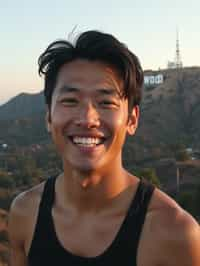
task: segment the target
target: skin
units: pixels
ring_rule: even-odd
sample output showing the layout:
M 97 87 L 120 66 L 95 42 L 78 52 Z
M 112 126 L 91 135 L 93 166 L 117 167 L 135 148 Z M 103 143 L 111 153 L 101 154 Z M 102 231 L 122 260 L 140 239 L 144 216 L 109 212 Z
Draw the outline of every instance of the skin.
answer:
M 139 179 L 126 171 L 122 165 L 121 153 L 126 135 L 134 135 L 138 124 L 139 112 L 138 106 L 134 107 L 132 112 L 128 115 L 128 101 L 119 97 L 119 92 L 124 88 L 117 71 L 112 67 L 99 62 L 92 62 L 85 60 L 76 60 L 61 67 L 53 95 L 51 108 L 47 113 L 47 127 L 58 150 L 62 159 L 64 172 L 57 178 L 55 190 L 55 201 L 52 212 L 55 227 L 58 238 L 63 247 L 74 254 L 85 257 L 93 257 L 99 255 L 109 247 L 115 237 L 123 221 L 133 196 L 137 189 Z M 147 213 L 140 240 L 137 256 L 137 266 L 200 266 L 200 232 L 199 225 L 189 214 L 179 207 L 175 201 L 159 190 L 155 188 Z M 9 223 L 9 229 L 12 248 L 11 253 L 11 266 L 27 266 L 27 257 L 31 243 L 37 218 L 39 204 L 43 190 L 43 183 L 21 194 L 14 201 L 11 208 Z M 103 136 L 104 142 L 96 147 L 85 148 L 78 146 L 71 141 L 72 136 L 92 136 Z

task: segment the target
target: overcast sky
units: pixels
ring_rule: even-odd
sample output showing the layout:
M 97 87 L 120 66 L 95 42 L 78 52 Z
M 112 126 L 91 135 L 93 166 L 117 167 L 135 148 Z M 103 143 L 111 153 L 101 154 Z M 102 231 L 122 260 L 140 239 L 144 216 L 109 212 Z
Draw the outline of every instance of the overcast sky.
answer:
M 39 55 L 47 46 L 51 42 L 59 38 L 66 38 L 77 24 L 76 33 L 91 29 L 95 29 L 110 33 L 114 35 L 121 41 L 127 44 L 130 49 L 139 57 L 144 69 L 152 69 L 165 68 L 168 60 L 174 60 L 175 55 L 176 33 L 177 27 L 179 31 L 180 49 L 183 63 L 185 66 L 200 65 L 200 17 L 199 13 L 200 7 L 200 1 L 196 0 L 187 1 L 185 0 L 170 0 L 166 1 L 158 0 L 141 1 L 125 0 L 120 1 L 114 0 L 76 0 L 72 1 L 68 0 L 60 0 L 55 1 L 45 0 L 24 1 L 20 0 L 0 0 L 0 70 L 1 74 L 0 79 L 0 105 L 12 97 L 22 92 L 27 92 L 34 93 L 42 90 L 42 79 L 38 77 L 37 70 L 37 60 Z

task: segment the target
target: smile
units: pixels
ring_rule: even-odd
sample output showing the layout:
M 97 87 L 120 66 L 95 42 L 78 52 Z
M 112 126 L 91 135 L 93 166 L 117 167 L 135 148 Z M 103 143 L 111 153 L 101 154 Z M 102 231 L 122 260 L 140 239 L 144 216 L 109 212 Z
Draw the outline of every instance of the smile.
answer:
M 104 138 L 92 137 L 85 137 L 75 136 L 70 138 L 74 144 L 79 145 L 77 146 L 88 147 L 94 147 L 103 143 L 105 139 Z

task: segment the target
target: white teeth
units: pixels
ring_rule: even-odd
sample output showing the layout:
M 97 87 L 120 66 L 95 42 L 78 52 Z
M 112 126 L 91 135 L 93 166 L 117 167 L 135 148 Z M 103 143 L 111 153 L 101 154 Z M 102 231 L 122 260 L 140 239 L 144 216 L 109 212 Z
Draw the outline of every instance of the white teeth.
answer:
M 98 144 L 102 141 L 101 140 L 100 138 L 96 138 L 88 137 L 90 138 L 84 137 L 73 137 L 72 139 L 75 144 L 78 144 L 86 146 L 93 146 Z

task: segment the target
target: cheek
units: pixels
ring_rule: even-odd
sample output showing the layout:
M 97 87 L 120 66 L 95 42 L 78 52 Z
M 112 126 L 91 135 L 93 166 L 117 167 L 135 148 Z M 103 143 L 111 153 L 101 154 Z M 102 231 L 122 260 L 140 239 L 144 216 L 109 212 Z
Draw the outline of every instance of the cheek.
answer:
M 116 120 L 116 126 L 119 127 L 123 125 L 124 125 L 124 118 L 119 116 L 117 116 L 115 122 Z
M 52 124 L 54 128 L 60 127 L 63 123 L 64 122 L 62 118 L 61 120 L 61 117 L 57 116 L 59 117 L 54 116 L 52 119 Z
M 58 108 L 55 108 L 51 114 L 51 122 L 54 127 L 58 127 L 64 125 L 68 120 L 68 116 L 67 112 L 63 112 L 65 111 L 61 109 L 58 110 Z
M 118 135 L 118 137 L 123 139 L 123 141 L 126 135 L 127 127 L 128 116 L 127 112 L 123 111 L 125 112 L 121 112 L 116 116 L 115 120 L 115 124 L 116 132 Z
M 120 113 L 116 113 L 113 117 L 113 121 L 115 121 L 115 124 L 117 128 L 119 128 L 124 127 L 127 123 L 128 116 L 123 112 L 118 112 Z

